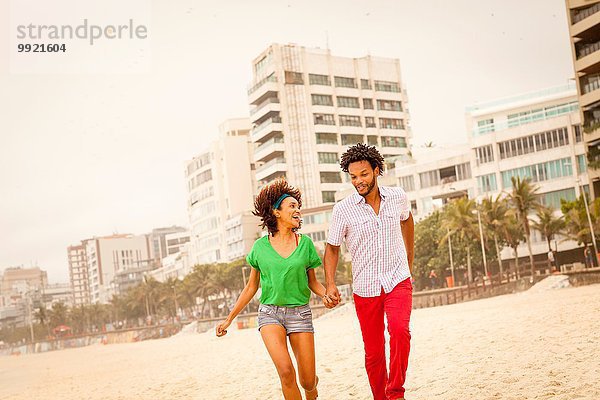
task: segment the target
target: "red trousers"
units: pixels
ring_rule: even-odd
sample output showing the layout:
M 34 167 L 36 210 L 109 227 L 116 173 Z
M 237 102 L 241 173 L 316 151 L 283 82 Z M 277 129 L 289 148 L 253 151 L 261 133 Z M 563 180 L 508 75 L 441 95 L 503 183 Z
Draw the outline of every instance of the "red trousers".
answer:
M 404 385 L 408 363 L 411 336 L 409 330 L 409 324 L 412 306 L 412 286 L 409 278 L 400 283 L 387 295 L 383 290 L 378 297 L 361 297 L 354 294 L 355 307 L 361 328 L 365 352 L 365 365 L 374 400 L 388 400 L 404 398 Z M 384 329 L 384 314 L 386 315 L 390 337 L 390 366 L 389 377 L 386 365 Z

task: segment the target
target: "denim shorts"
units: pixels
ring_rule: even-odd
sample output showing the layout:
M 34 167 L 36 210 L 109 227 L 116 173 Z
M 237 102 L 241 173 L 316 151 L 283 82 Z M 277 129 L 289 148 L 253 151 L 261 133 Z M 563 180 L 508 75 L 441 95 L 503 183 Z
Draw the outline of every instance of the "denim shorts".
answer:
M 296 307 L 287 307 L 264 304 L 260 304 L 258 310 L 258 319 L 259 331 L 263 326 L 275 324 L 282 326 L 286 331 L 287 335 L 294 333 L 305 332 L 314 333 L 312 317 L 312 312 L 308 304 Z

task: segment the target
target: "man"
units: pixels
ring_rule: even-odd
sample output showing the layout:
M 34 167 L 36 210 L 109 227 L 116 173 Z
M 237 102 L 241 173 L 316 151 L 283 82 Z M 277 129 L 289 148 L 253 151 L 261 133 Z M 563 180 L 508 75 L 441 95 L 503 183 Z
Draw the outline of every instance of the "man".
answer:
M 411 272 L 414 252 L 414 225 L 406 193 L 401 188 L 379 187 L 377 181 L 384 168 L 384 159 L 374 146 L 358 144 L 349 148 L 342 156 L 340 164 L 343 171 L 348 172 L 356 192 L 334 206 L 324 258 L 327 295 L 339 303 L 340 295 L 334 281 L 340 246 L 344 239 L 352 258 L 353 286 L 355 307 L 361 328 L 365 352 L 365 365 L 374 400 L 404 399 L 404 389 L 410 345 L 409 323 L 412 305 Z M 387 319 L 390 336 L 390 360 L 389 377 L 386 365 L 384 328 L 384 313 Z

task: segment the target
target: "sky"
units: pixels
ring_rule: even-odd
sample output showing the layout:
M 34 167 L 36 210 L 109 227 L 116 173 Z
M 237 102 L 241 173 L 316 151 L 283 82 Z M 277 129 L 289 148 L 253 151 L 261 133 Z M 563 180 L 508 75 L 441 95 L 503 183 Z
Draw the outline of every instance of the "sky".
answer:
M 217 135 L 219 124 L 227 118 L 249 116 L 246 91 L 251 79 L 251 61 L 271 43 L 293 43 L 309 47 L 330 48 L 334 55 L 353 57 L 374 56 L 399 58 L 408 96 L 414 147 L 431 141 L 438 145 L 466 143 L 465 107 L 475 103 L 565 84 L 574 76 L 564 0 L 348 1 L 181 1 L 144 1 L 149 16 L 147 68 L 137 73 L 116 73 L 108 69 L 91 72 L 18 73 L 8 66 L 12 31 L 0 29 L 0 268 L 38 266 L 47 272 L 51 283 L 68 282 L 67 247 L 89 237 L 121 233 L 144 234 L 159 226 L 187 225 L 184 162 L 203 151 Z M 9 24 L 9 5 L 3 1 L 0 6 L 0 26 Z M 70 64 L 74 69 L 90 61 L 81 58 Z M 102 59 L 104 63 L 119 62 L 108 55 Z M 41 66 L 49 58 L 38 57 L 34 62 Z

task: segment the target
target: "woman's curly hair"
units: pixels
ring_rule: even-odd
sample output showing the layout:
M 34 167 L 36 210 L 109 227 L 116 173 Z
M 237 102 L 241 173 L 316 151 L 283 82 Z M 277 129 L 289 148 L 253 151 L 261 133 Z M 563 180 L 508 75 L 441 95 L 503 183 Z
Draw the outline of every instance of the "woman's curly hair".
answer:
M 361 161 L 368 161 L 373 169 L 379 166 L 379 175 L 382 175 L 385 168 L 384 159 L 376 148 L 375 146 L 371 146 L 361 143 L 357 143 L 356 145 L 349 147 L 347 151 L 341 157 L 340 165 L 343 172 L 348 172 L 348 168 L 351 163 Z
M 301 192 L 292 186 L 290 186 L 284 178 L 279 178 L 261 189 L 254 202 L 254 209 L 253 214 L 261 218 L 261 228 L 267 228 L 270 234 L 274 234 L 278 231 L 277 226 L 277 219 L 273 211 L 273 207 L 276 202 L 282 195 L 287 194 L 289 195 L 298 201 L 299 207 L 302 205 Z

